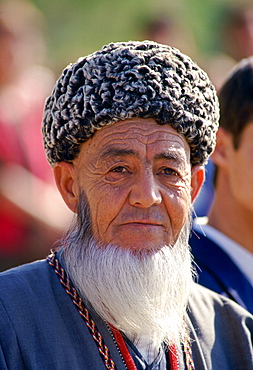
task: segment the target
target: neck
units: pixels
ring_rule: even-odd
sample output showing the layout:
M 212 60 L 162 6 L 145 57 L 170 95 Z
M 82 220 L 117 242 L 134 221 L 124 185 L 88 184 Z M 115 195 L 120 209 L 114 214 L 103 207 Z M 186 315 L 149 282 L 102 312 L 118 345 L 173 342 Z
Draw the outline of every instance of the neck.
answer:
M 249 251 L 253 253 L 253 214 L 250 209 L 245 207 L 235 199 L 232 193 L 228 182 L 225 176 L 220 176 L 217 180 L 216 192 L 212 206 L 209 215 L 209 225 L 212 226 L 233 240 Z

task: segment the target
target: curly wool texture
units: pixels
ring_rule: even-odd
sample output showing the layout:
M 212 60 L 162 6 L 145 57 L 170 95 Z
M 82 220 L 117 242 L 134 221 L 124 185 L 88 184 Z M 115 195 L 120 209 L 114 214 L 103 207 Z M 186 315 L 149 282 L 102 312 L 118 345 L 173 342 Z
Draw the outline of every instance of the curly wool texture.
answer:
M 131 42 L 111 43 L 100 50 L 86 57 L 80 59 L 66 68 L 57 82 L 50 97 L 46 101 L 43 123 L 43 130 L 44 144 L 49 162 L 52 166 L 58 161 L 72 161 L 79 153 L 81 144 L 93 135 L 98 130 L 115 122 L 136 117 L 156 119 L 158 124 L 169 124 L 186 138 L 191 150 L 191 165 L 204 164 L 214 149 L 219 116 L 218 102 L 215 90 L 206 73 L 199 68 L 191 59 L 175 48 L 149 41 Z

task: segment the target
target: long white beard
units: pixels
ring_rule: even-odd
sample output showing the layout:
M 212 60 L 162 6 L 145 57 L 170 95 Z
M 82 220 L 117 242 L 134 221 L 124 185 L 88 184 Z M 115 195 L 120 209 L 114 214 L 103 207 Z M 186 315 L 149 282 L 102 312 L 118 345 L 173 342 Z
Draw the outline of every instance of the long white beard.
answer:
M 98 245 L 94 240 L 90 232 L 86 230 L 87 237 L 77 236 L 78 232 L 74 230 L 65 243 L 65 259 L 67 272 L 81 296 L 89 301 L 97 313 L 105 320 L 123 332 L 130 339 L 134 342 L 140 338 L 152 343 L 152 347 L 158 351 L 164 340 L 167 344 L 178 343 L 182 340 L 183 333 L 183 320 L 192 284 L 191 256 L 188 246 L 188 241 L 190 222 L 188 221 L 174 246 L 165 246 L 158 250 L 147 252 L 143 250 L 137 253 L 119 246 L 109 245 Z

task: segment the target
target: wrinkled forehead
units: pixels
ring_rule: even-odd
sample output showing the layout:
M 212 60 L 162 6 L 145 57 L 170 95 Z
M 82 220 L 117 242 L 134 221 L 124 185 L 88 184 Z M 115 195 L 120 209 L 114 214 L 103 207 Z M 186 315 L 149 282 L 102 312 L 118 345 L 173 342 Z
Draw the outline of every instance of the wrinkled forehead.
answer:
M 190 147 L 184 136 L 180 134 L 170 125 L 159 125 L 153 118 L 145 119 L 137 117 L 136 118 L 120 121 L 109 126 L 104 127 L 95 133 L 93 137 L 86 142 L 82 144 L 81 150 L 79 156 L 86 156 L 88 161 L 90 157 L 105 160 L 117 156 L 132 156 L 138 158 L 145 158 L 148 160 L 154 160 L 154 158 L 165 157 L 190 164 Z

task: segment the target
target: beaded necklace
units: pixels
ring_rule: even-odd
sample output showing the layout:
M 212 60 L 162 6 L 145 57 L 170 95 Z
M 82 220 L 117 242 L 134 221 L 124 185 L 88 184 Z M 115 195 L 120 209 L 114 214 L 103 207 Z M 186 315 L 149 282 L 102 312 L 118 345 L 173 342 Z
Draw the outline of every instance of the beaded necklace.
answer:
M 70 296 L 79 313 L 84 320 L 97 346 L 99 352 L 107 370 L 117 370 L 114 362 L 110 355 L 108 348 L 104 342 L 103 338 L 91 316 L 88 310 L 85 306 L 81 298 L 67 277 L 65 270 L 61 266 L 53 251 L 47 258 L 48 262 L 53 268 L 65 290 Z M 116 346 L 121 356 L 123 362 L 127 370 L 137 370 L 134 362 L 130 354 L 120 331 L 111 325 L 107 325 Z M 184 351 L 186 359 L 186 365 L 188 370 L 194 370 L 194 366 L 191 352 L 190 339 L 188 332 L 184 344 Z M 171 370 L 179 370 L 178 357 L 176 346 L 171 346 L 168 354 Z

